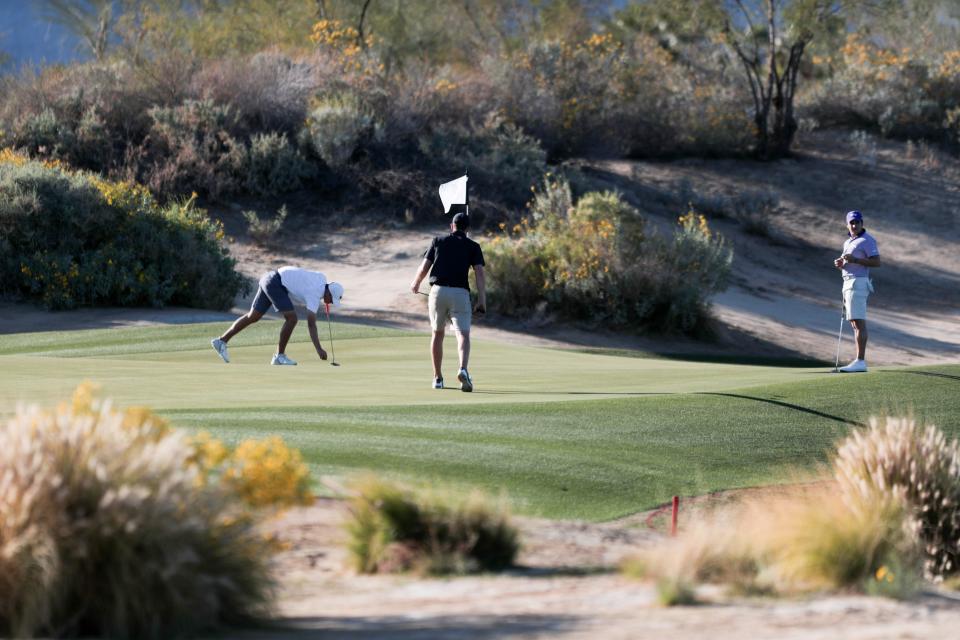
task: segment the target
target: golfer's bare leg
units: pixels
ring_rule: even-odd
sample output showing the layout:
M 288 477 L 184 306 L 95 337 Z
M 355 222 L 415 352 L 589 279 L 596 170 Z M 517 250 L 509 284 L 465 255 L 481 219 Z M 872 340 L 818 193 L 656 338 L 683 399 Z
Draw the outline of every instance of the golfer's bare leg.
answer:
M 860 360 L 865 360 L 865 352 L 868 339 L 868 334 L 866 320 L 864 319 L 852 319 L 850 322 L 854 331 L 857 350 L 857 354 L 856 358 Z
M 461 332 L 457 331 L 459 360 L 461 369 L 467 369 L 470 352 L 470 336 L 469 331 L 465 332 Z
M 433 331 L 431 342 L 431 352 L 434 375 L 435 378 L 442 378 L 441 369 L 443 354 L 443 342 L 445 333 L 443 329 Z
M 263 313 L 259 311 L 251 309 L 248 313 L 237 318 L 228 330 L 220 336 L 220 340 L 226 343 L 235 335 L 248 326 L 255 323 L 262 318 Z
M 278 353 L 284 354 L 287 345 L 294 329 L 298 321 L 298 319 L 295 311 L 287 311 L 283 313 L 285 321 L 283 327 L 281 328 L 278 347 Z

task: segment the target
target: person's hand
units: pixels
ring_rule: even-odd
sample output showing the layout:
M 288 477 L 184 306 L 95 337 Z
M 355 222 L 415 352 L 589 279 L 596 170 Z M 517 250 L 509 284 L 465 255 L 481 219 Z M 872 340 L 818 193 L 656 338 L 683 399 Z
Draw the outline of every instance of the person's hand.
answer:
M 843 257 L 841 257 L 834 260 L 834 264 L 836 268 L 840 268 L 844 265 L 844 261 Z
M 327 360 L 327 353 L 324 349 L 320 348 L 318 352 L 318 354 L 321 360 Z
M 474 314 L 481 315 L 485 314 L 486 308 L 485 309 L 485 304 L 481 303 L 479 303 L 475 306 L 474 310 Z
M 419 287 L 420 283 L 417 281 L 413 281 L 410 286 L 410 289 L 413 294 L 419 294 Z

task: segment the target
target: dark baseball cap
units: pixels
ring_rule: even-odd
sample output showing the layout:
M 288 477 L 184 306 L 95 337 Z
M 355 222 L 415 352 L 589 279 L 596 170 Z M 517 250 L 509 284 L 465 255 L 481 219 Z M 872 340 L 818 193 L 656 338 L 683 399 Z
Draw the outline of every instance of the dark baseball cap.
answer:
M 863 218 L 862 213 L 858 210 L 851 210 L 846 215 L 846 222 L 849 223 L 856 220 L 862 222 Z
M 464 212 L 459 212 L 452 218 L 452 222 L 457 230 L 462 230 L 470 228 L 470 219 L 469 215 Z

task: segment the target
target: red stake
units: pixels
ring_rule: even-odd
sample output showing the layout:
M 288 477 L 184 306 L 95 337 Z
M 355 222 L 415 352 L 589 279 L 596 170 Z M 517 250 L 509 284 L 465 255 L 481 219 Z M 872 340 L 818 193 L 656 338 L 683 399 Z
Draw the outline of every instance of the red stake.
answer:
M 672 503 L 671 533 L 671 536 L 677 536 L 677 527 L 679 504 L 679 496 L 673 496 Z

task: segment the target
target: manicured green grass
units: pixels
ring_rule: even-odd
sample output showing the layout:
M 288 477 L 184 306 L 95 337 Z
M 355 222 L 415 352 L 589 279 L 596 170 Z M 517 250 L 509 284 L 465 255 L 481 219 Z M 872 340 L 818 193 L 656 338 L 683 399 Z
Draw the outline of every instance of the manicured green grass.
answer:
M 0 414 L 10 414 L 18 401 L 57 402 L 83 379 L 96 380 L 116 403 L 150 405 L 178 426 L 206 430 L 230 442 L 277 433 L 302 450 L 315 475 L 347 475 L 366 469 L 418 482 L 506 491 L 518 512 L 565 518 L 607 519 L 641 510 L 678 495 L 788 481 L 826 461 L 834 442 L 852 427 L 883 411 L 907 412 L 940 425 L 952 436 L 960 435 L 960 365 L 874 371 L 866 375 L 845 376 L 826 373 L 828 368 L 777 367 L 638 358 L 531 348 L 475 341 L 471 367 L 477 388 L 473 394 L 431 390 L 427 339 L 422 335 L 335 323 L 336 353 L 342 367 L 332 367 L 316 358 L 301 326 L 288 353 L 302 363 L 297 368 L 268 366 L 279 324 L 263 322 L 233 340 L 230 365 L 222 364 L 208 343 L 224 326 L 206 325 L 0 336 Z M 455 384 L 455 342 L 447 339 L 447 384 Z

